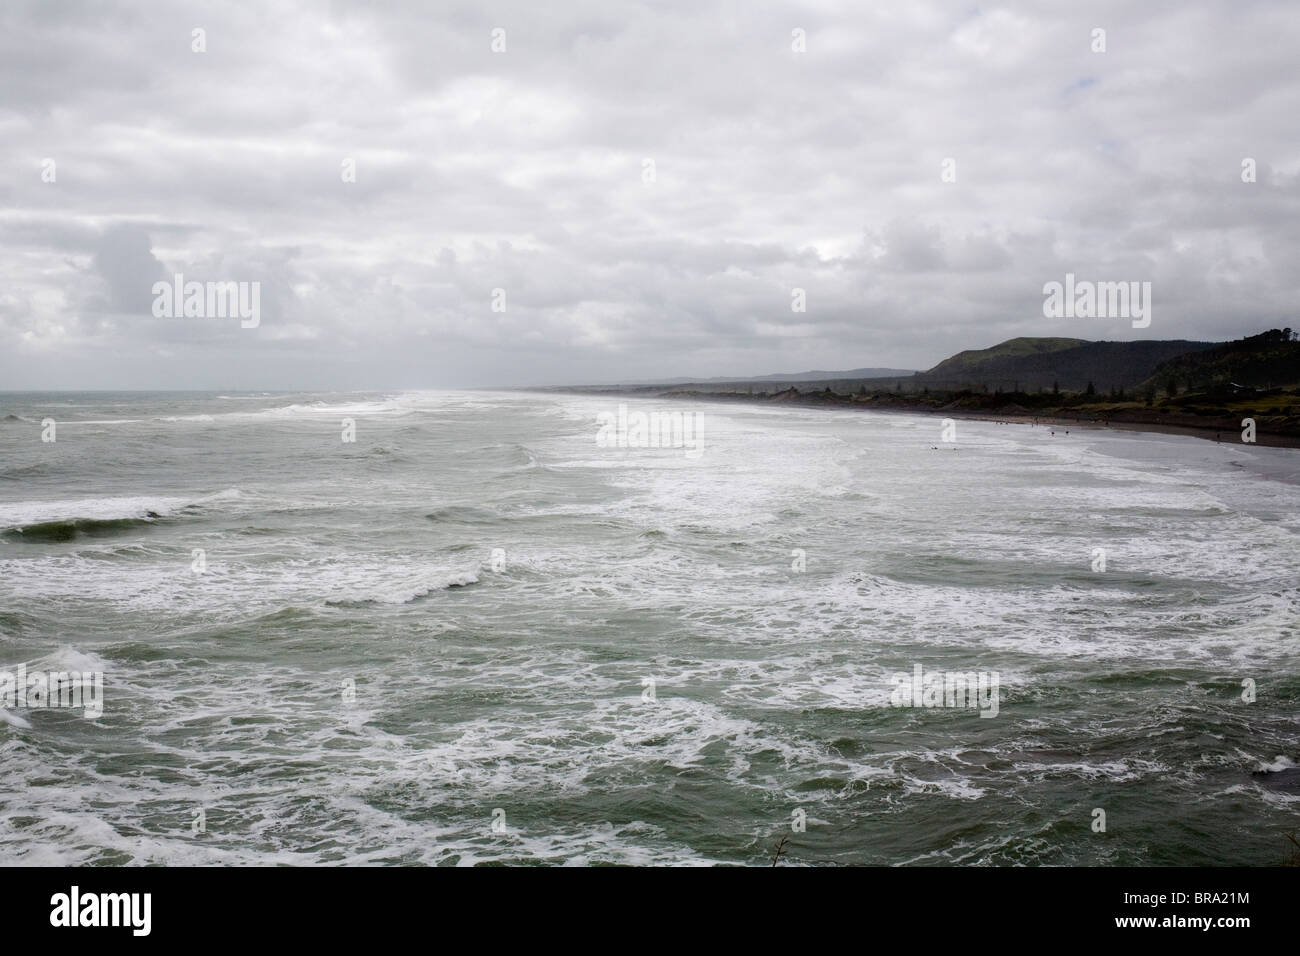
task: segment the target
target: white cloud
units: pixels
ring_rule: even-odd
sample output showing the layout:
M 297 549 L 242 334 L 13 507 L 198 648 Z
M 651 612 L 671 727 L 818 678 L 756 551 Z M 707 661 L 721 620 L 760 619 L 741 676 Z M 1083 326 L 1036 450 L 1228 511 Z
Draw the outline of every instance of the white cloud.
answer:
M 1106 329 L 1110 337 L 1227 338 L 1292 321 L 1300 150 L 1283 121 L 1300 107 L 1300 81 L 1293 69 L 1300 13 L 1274 4 L 1225 0 L 1192 6 L 1103 2 L 1080 8 L 1015 1 L 988 8 L 945 2 L 736 8 L 707 0 L 648 6 L 615 0 L 566 4 L 436 5 L 284 0 L 242 9 L 193 4 L 68 3 L 5 3 L 0 23 L 0 387 L 394 387 L 606 380 L 878 365 L 927 367 L 954 351 L 1014 335 L 1100 334 L 1042 319 L 1041 284 L 1066 273 L 1153 281 L 1159 309 L 1150 330 Z M 264 317 L 259 329 L 151 318 L 150 276 L 176 271 L 201 279 L 261 281 Z M 205 26 L 209 51 L 191 52 L 190 29 Z M 807 289 L 808 312 L 790 312 L 791 288 Z M 507 53 L 490 51 L 490 30 L 507 29 Z M 1242 158 L 1257 160 L 1258 182 L 1240 182 Z M 1089 50 L 1095 26 L 1107 29 L 1107 53 Z M 506 289 L 507 312 L 491 312 L 492 289 Z M 806 30 L 807 53 L 790 50 L 793 28 Z M 42 159 L 57 161 L 56 182 L 41 181 Z M 955 160 L 956 182 L 941 181 L 943 160 Z M 642 181 L 645 158 L 655 160 L 655 182 Z M 340 166 L 351 159 L 357 181 L 343 182 Z

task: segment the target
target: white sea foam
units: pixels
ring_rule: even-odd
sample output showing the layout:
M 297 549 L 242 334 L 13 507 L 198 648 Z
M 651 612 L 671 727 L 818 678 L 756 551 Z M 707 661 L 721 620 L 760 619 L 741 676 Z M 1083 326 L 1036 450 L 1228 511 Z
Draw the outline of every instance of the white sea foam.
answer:
M 85 865 L 123 854 L 134 863 L 767 862 L 793 808 L 807 809 L 810 827 L 834 827 L 837 861 L 1062 862 L 1060 833 L 1028 819 L 1060 821 L 1083 794 L 1119 782 L 1178 808 L 1189 792 L 1233 835 L 1294 811 L 1294 795 L 1250 780 L 1252 768 L 1286 769 L 1291 721 L 1265 682 L 1294 673 L 1300 592 L 1294 579 L 1297 523 L 1294 490 L 1275 481 L 1246 482 L 1227 461 L 1139 460 L 1095 451 L 1096 439 L 959 421 L 957 452 L 939 453 L 937 419 L 700 403 L 711 432 L 701 459 L 594 447 L 597 397 L 416 393 L 266 396 L 266 410 L 186 403 L 135 435 L 168 449 L 193 434 L 197 469 L 178 491 L 176 456 L 128 463 L 158 494 L 133 494 L 125 482 L 87 497 L 113 465 L 112 435 L 97 437 L 100 471 L 67 492 L 19 485 L 0 507 L 0 524 L 81 518 L 182 517 L 48 548 L 0 538 L 0 640 L 19 660 L 102 664 L 113 704 L 92 738 L 79 721 L 0 733 L 9 789 L 0 788 L 0 833 L 24 831 L 23 841 L 0 839 L 0 860 Z M 913 665 L 1001 673 L 1000 717 L 890 706 L 891 675 Z M 342 415 L 371 416 L 364 449 L 311 430 Z M 795 838 L 789 862 L 819 861 L 824 833 Z M 1097 863 L 1115 841 L 1078 841 L 1070 858 Z M 187 828 L 194 807 L 209 808 L 209 834 L 197 839 Z M 1241 677 L 1260 680 L 1258 701 L 1241 704 Z M 1095 547 L 1108 549 L 1107 571 L 1090 569 Z M 505 811 L 506 832 L 492 831 L 493 808 Z M 192 570 L 192 550 L 207 552 L 204 573 Z
M 1288 757 L 1284 755 L 1278 755 L 1270 762 L 1262 762 L 1258 768 L 1260 771 L 1271 772 L 1278 772 L 1297 767 L 1296 763 Z
M 158 515 L 168 515 L 194 500 L 172 496 L 123 496 L 115 497 L 68 499 L 51 501 L 27 501 L 0 503 L 0 527 L 7 528 L 57 521 L 79 520 L 110 520 L 145 517 L 151 512 Z

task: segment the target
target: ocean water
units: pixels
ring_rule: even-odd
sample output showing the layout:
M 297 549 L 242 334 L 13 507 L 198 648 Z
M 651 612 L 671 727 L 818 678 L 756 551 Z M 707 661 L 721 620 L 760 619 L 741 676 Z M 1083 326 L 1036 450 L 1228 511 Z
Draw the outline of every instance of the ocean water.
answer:
M 39 706 L 0 711 L 0 864 L 770 864 L 784 835 L 783 865 L 1279 864 L 1300 818 L 1300 792 L 1285 771 L 1300 763 L 1300 501 L 1298 452 L 1168 436 L 960 421 L 950 444 L 933 417 L 546 394 L 484 393 L 366 394 L 0 394 L 0 670 L 103 672 L 103 716 Z M 997 708 L 895 706 L 895 676 L 922 671 L 997 675 Z M 597 433 L 622 402 L 636 411 L 699 416 L 696 448 L 609 447 Z M 56 421 L 55 441 L 41 441 L 45 418 Z

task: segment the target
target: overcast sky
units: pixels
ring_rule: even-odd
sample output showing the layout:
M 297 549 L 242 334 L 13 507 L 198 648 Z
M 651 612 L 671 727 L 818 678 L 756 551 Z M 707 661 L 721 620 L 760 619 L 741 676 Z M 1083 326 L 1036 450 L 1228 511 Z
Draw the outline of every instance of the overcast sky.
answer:
M 1225 339 L 1297 322 L 1300 3 L 1275 2 L 875 3 L 382 2 L 275 0 L 240 5 L 6 0 L 0 8 L 0 388 L 382 389 L 567 383 L 882 366 L 926 369 L 953 352 L 1020 336 Z M 1126 319 L 1045 319 L 1043 285 L 1070 272 L 1082 279 L 1152 282 L 1151 327 L 1135 330 Z M 260 282 L 260 325 L 249 329 L 233 318 L 154 318 L 152 284 L 180 273 L 188 280 Z M 806 312 L 792 311 L 793 289 L 806 290 Z M 1256 161 L 1256 183 L 1243 182 L 1244 159 Z M 504 311 L 493 311 L 493 289 L 504 289 Z

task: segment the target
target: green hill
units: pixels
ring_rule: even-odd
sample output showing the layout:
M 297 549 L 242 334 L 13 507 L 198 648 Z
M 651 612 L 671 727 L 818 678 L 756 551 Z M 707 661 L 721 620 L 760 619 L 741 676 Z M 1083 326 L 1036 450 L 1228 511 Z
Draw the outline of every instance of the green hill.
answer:
M 1158 390 L 1163 393 L 1171 393 L 1176 390 L 1211 395 L 1239 393 L 1244 389 L 1263 390 L 1300 383 L 1300 341 L 1296 340 L 1291 329 L 1271 330 L 1242 339 L 1216 345 L 1211 348 L 1173 357 L 1159 364 L 1148 379 L 1142 383 L 1139 390 Z
M 1013 364 L 1017 359 L 1070 349 L 1087 344 L 1086 340 L 1070 338 L 1041 338 L 1017 337 L 988 348 L 979 350 L 967 350 L 956 354 L 941 362 L 933 368 L 920 374 L 929 377 L 958 380 L 970 376 L 977 376 L 991 369 Z
M 1084 390 L 1090 382 L 1098 390 L 1135 387 L 1149 379 L 1160 365 L 1176 357 L 1213 348 L 1217 344 L 1184 340 L 1145 340 L 1129 342 L 1100 342 L 1063 338 L 1015 338 L 987 349 L 962 352 L 917 375 L 911 382 L 915 386 L 952 389 L 969 388 L 1007 391 L 1058 388 L 1064 391 Z

